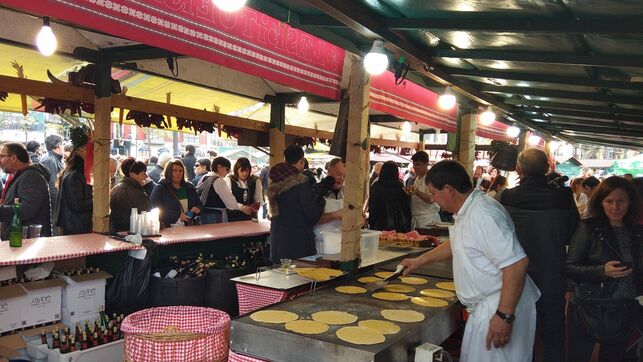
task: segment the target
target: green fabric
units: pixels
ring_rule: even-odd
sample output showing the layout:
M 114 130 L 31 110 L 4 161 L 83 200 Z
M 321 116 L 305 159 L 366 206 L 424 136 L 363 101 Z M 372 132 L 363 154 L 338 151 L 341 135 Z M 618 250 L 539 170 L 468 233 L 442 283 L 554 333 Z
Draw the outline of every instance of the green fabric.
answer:
M 177 198 L 180 200 L 188 199 L 187 190 L 185 186 L 182 186 L 179 190 L 175 189 Z
M 643 176 L 643 154 L 633 158 L 621 160 L 615 160 L 613 167 L 614 174 L 618 175 L 622 175 L 628 173 L 632 174 L 635 177 Z

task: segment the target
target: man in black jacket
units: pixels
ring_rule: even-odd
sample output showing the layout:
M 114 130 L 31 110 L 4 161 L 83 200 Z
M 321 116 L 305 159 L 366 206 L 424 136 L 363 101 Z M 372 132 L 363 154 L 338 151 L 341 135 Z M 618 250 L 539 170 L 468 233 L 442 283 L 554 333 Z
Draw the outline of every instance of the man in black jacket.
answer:
M 496 196 L 512 217 L 518 238 L 529 259 L 528 273 L 541 291 L 542 295 L 537 304 L 538 333 L 544 345 L 544 361 L 565 361 L 565 351 L 564 295 L 566 288 L 566 279 L 564 271 L 565 249 L 578 224 L 579 216 L 571 192 L 547 183 L 546 174 L 550 168 L 547 156 L 543 151 L 536 149 L 527 149 L 518 156 L 517 171 L 521 178 L 520 185 L 512 189 L 505 190 Z
M 58 199 L 58 188 L 56 185 L 56 181 L 60 172 L 63 168 L 63 159 L 64 149 L 63 140 L 61 136 L 53 134 L 45 137 L 45 145 L 47 152 L 40 160 L 40 164 L 46 167 L 49 173 L 48 181 L 51 199 L 51 210 L 56 210 L 56 203 Z
M 184 164 L 187 175 L 187 180 L 191 180 L 195 178 L 195 174 L 194 167 L 197 160 L 195 154 L 196 149 L 194 145 L 185 145 L 185 153 L 182 159 L 183 164 Z
M 270 168 L 269 177 L 271 182 L 267 192 L 269 208 L 271 216 L 271 229 L 269 238 L 271 249 L 271 261 L 277 265 L 282 258 L 293 259 L 317 254 L 313 229 L 323 213 L 325 202 L 324 197 L 316 197 L 313 184 L 309 181 L 309 177 L 303 174 L 304 166 L 304 153 L 301 147 L 296 145 L 292 145 L 284 150 L 285 163 L 280 163 Z M 324 188 L 323 194 L 329 189 Z
M 50 176 L 46 168 L 39 164 L 31 165 L 27 150 L 20 143 L 5 143 L 0 150 L 0 165 L 3 171 L 9 175 L 2 193 L 0 212 L 0 237 L 3 241 L 8 239 L 10 226 L 14 215 L 13 209 L 14 201 L 17 197 L 21 205 L 20 210 L 21 221 L 24 226 L 35 224 L 42 225 L 41 236 L 51 236 L 51 219 L 48 180 Z

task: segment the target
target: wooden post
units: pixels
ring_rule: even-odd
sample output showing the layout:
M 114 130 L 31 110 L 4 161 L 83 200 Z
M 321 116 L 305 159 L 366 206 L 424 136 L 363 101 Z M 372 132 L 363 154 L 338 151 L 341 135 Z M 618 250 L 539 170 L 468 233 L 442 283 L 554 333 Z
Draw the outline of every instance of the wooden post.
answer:
M 93 193 L 93 232 L 109 232 L 109 199 L 110 181 L 109 166 L 111 134 L 110 135 L 111 115 L 111 64 L 108 60 L 104 60 L 97 65 L 96 76 L 96 82 L 94 103 L 95 113 L 95 127 L 93 136 L 94 154 L 94 159 L 93 172 L 94 176 Z
M 419 142 L 418 146 L 417 151 L 424 151 L 425 149 L 425 133 L 424 133 L 421 131 L 420 130 L 419 137 Z
M 351 67 L 349 92 L 350 96 L 346 154 L 346 171 L 343 214 L 342 219 L 342 237 L 340 262 L 353 261 L 359 254 L 361 233 L 360 228 L 365 195 L 364 190 L 368 172 L 365 161 L 368 156 L 370 145 L 368 131 L 368 108 L 369 102 L 370 80 L 364 69 L 363 62 L 359 61 L 353 61 Z
M 270 153 L 269 164 L 271 168 L 276 164 L 284 162 L 283 152 L 285 148 L 285 103 L 279 102 L 270 103 L 270 117 L 269 140 Z
M 459 124 L 459 146 L 458 159 L 464 166 L 470 176 L 473 176 L 473 163 L 475 159 L 475 146 L 477 122 L 478 115 L 474 113 L 469 113 L 461 117 L 461 121 Z
M 518 138 L 518 151 L 519 153 L 523 151 L 526 147 L 526 140 L 527 130 L 523 129 L 522 128 Z

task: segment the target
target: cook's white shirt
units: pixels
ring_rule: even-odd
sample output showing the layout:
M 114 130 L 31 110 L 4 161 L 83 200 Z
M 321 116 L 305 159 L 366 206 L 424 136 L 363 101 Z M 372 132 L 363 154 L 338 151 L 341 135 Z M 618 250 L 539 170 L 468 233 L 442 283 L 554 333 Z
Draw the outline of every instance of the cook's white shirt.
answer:
M 454 281 L 457 287 L 456 292 L 460 301 L 469 308 L 473 308 L 488 296 L 499 292 L 502 286 L 502 269 L 517 262 L 527 256 L 517 238 L 512 220 L 503 206 L 493 199 L 486 196 L 479 190 L 475 189 L 468 197 L 458 212 L 454 216 L 455 224 L 450 228 L 450 242 L 453 255 L 453 265 Z M 533 298 L 534 302 L 539 298 L 539 291 L 528 275 L 522 297 Z

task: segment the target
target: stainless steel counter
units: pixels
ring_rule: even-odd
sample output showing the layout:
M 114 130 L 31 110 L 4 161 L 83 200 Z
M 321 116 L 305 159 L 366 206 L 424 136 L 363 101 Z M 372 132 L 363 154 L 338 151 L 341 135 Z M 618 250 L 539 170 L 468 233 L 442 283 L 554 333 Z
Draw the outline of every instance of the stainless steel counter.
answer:
M 320 362 L 329 361 L 370 361 L 403 362 L 409 360 L 409 352 L 418 345 L 425 342 L 440 344 L 456 330 L 456 315 L 460 307 L 455 298 L 448 301 L 449 305 L 443 308 L 429 308 L 416 305 L 408 301 L 397 302 L 387 301 L 372 298 L 370 293 L 359 295 L 349 295 L 336 292 L 333 288 L 328 288 L 315 293 L 264 308 L 266 310 L 285 310 L 298 314 L 301 319 L 309 319 L 312 313 L 324 310 L 333 310 L 344 311 L 357 315 L 359 320 L 372 319 L 383 319 L 380 314 L 381 309 L 400 309 L 413 310 L 423 313 L 426 318 L 423 322 L 411 323 L 396 323 L 401 327 L 401 331 L 394 335 L 387 335 L 385 342 L 376 345 L 366 346 L 356 345 L 339 340 L 334 333 L 343 326 L 331 326 L 329 330 L 323 334 L 309 336 L 287 331 L 283 324 L 268 324 L 255 322 L 247 315 L 233 319 L 231 330 L 231 349 L 236 352 L 274 361 Z M 417 292 L 406 293 L 411 296 L 419 296 L 419 290 L 434 287 L 436 280 L 431 278 L 429 284 L 417 286 Z M 352 282 L 347 285 L 363 285 L 356 282 Z

